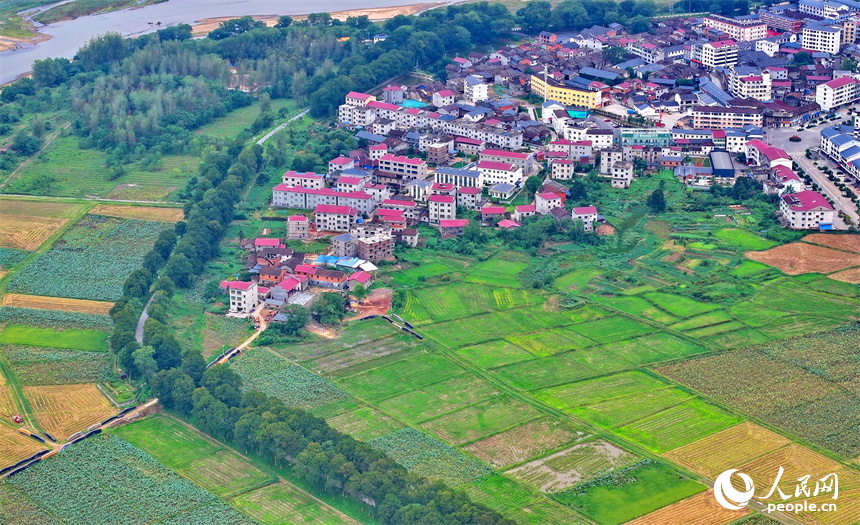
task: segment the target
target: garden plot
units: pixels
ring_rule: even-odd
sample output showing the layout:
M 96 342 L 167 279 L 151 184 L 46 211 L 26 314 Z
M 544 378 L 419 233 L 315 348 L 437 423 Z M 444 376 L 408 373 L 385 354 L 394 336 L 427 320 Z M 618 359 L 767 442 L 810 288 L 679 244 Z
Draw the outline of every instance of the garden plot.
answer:
M 45 385 L 91 383 L 114 380 L 117 376 L 113 368 L 113 356 L 107 353 L 103 353 L 12 345 L 0 345 L 0 349 L 10 364 L 16 376 L 22 385 Z
M 359 525 L 357 521 L 288 484 L 283 482 L 270 485 L 241 495 L 230 501 L 233 506 L 259 523 L 267 525 L 291 525 L 301 523 L 312 523 L 316 525 L 337 525 L 352 524 Z
M 568 423 L 552 418 L 545 418 L 532 421 L 476 442 L 465 447 L 466 450 L 497 468 L 504 468 L 511 465 L 522 462 L 537 455 L 554 450 L 574 441 L 586 438 L 589 434 L 572 426 Z
M 596 475 L 632 463 L 639 457 L 603 439 L 599 439 L 576 444 L 570 448 L 530 462 L 510 470 L 506 473 L 527 483 L 544 492 L 550 493 L 562 491 Z
M 722 472 L 753 460 L 788 444 L 790 440 L 750 422 L 744 422 L 670 451 L 663 455 L 669 459 L 708 477 L 714 478 Z
M 484 479 L 478 480 L 470 484 L 458 487 L 468 495 L 473 502 L 485 505 L 496 512 L 503 513 L 513 509 L 522 508 L 540 496 L 527 485 L 514 481 L 503 475 L 494 475 Z

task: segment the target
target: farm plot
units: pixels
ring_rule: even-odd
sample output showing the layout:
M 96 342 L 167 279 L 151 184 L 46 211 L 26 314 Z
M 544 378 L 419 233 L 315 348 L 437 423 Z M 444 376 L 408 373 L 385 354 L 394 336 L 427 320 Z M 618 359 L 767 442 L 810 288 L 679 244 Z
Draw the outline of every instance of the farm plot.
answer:
M 333 508 L 313 498 L 289 484 L 281 482 L 261 488 L 234 498 L 230 503 L 236 508 L 259 523 L 266 525 L 291 525 L 299 523 L 311 523 L 322 525 L 358 524 L 359 523 Z
M 719 334 L 702 338 L 702 341 L 722 349 L 728 349 L 763 343 L 768 341 L 772 338 L 758 330 L 750 329 L 741 329 L 733 331 Z
M 403 358 L 412 351 L 427 344 L 385 323 L 389 335 L 384 337 L 352 346 L 339 352 L 329 353 L 304 361 L 303 364 L 309 368 L 337 376 L 350 375 L 371 368 L 377 367 L 387 362 Z
M 402 315 L 405 319 L 415 324 L 425 323 L 431 321 L 431 318 L 429 314 L 411 291 L 407 291 L 406 295 L 406 299 Z
M 144 255 L 153 245 L 160 232 L 168 226 L 164 223 L 88 215 L 65 233 L 52 249 L 43 253 L 34 261 L 13 276 L 7 289 L 11 292 L 34 295 L 44 295 L 105 301 L 113 301 L 121 296 L 123 284 L 130 273 L 142 265 Z
M 257 389 L 269 395 L 276 397 L 288 405 L 305 409 L 317 407 L 348 398 L 349 394 L 326 379 L 286 360 L 282 357 L 264 349 L 257 349 L 245 353 L 235 360 L 231 366 L 243 379 L 243 390 Z
M 517 275 L 528 267 L 528 263 L 520 260 L 507 260 L 505 255 L 500 255 L 476 264 L 468 274 L 464 281 L 496 286 L 500 286 L 517 288 L 522 285 Z M 523 259 L 514 255 L 512 259 Z
M 0 246 L 0 278 L 5 272 L 1 270 L 4 268 L 10 268 L 25 258 L 29 253 L 29 252 L 22 250 L 7 248 Z
M 840 491 L 839 496 L 837 510 L 836 512 L 820 512 L 802 511 L 797 513 L 798 518 L 804 522 L 813 525 L 853 525 L 860 522 L 860 490 L 854 490 Z M 820 509 L 823 504 L 831 504 L 836 503 L 830 495 L 820 495 L 817 497 L 813 497 L 808 500 L 811 507 L 813 503 Z
M 425 288 L 415 290 L 414 294 L 417 299 L 424 309 L 435 322 L 445 321 L 500 309 L 533 304 L 544 299 L 539 295 L 516 290 L 500 289 L 494 289 L 487 286 L 459 283 Z
M 432 262 L 427 264 L 423 264 L 406 270 L 395 271 L 390 274 L 393 284 L 400 286 L 407 286 L 412 287 L 429 279 L 455 272 L 456 270 L 449 265 L 438 262 Z
M 207 523 L 248 523 L 240 515 L 209 493 L 171 471 L 146 453 L 117 437 L 102 435 L 89 439 L 69 448 L 53 458 L 39 463 L 12 478 L 9 483 L 31 500 L 41 509 L 49 509 L 52 514 L 64 522 L 103 524 L 128 524 L 152 522 L 172 517 L 180 522 L 202 506 L 206 506 Z M 74 487 L 76 490 L 57 490 L 59 487 Z M 81 494 L 87 494 L 86 500 L 81 500 Z M 116 492 L 119 486 L 122 490 L 121 496 Z
M 273 481 L 272 477 L 262 472 L 236 453 L 212 441 L 202 433 L 166 416 L 157 415 L 115 429 L 115 434 L 150 455 L 163 464 L 218 496 L 225 496 L 242 492 L 264 483 Z
M 74 349 L 92 352 L 107 352 L 107 333 L 98 331 L 69 329 L 61 331 L 15 324 L 5 327 L 0 334 L 0 343 L 25 345 L 44 346 L 55 348 Z
M 739 422 L 740 418 L 732 415 L 723 410 L 697 399 L 693 399 L 682 404 L 633 422 L 616 430 L 617 434 L 641 445 L 655 453 L 660 453 L 687 444 L 731 426 Z
M 736 520 L 740 517 L 751 512 L 750 508 L 746 508 L 741 511 L 732 511 L 724 508 L 716 500 L 711 488 L 704 492 L 694 495 L 629 522 L 627 525 L 673 525 L 677 523 L 689 523 L 699 525 L 725 525 Z
M 711 312 L 693 317 L 672 325 L 670 327 L 671 329 L 682 331 L 695 329 L 732 321 L 734 319 L 724 310 L 716 310 Z
M 552 493 L 567 489 L 598 474 L 630 464 L 639 459 L 636 455 L 602 439 L 598 439 L 576 444 L 570 448 L 530 462 L 510 470 L 506 473 L 527 483 L 543 492 Z
M 648 319 L 663 324 L 670 324 L 678 319 L 677 318 L 659 309 L 652 304 L 642 298 L 633 296 L 629 297 L 618 296 L 612 297 L 605 297 L 597 296 L 593 299 L 599 303 L 615 308 L 629 314 Z
M 730 468 L 734 468 L 788 444 L 790 440 L 750 422 L 744 422 L 673 450 L 664 454 L 665 457 L 713 479 L 722 472 Z
M 498 367 L 535 358 L 535 356 L 515 345 L 503 340 L 499 340 L 457 350 L 459 354 L 478 366 L 485 369 Z
M 604 401 L 614 398 L 636 395 L 651 391 L 667 388 L 671 385 L 639 371 L 631 371 L 546 389 L 534 392 L 535 397 L 555 408 L 562 409 Z
M 804 236 L 801 240 L 810 243 L 824 246 L 830 248 L 851 252 L 860 253 L 860 235 L 855 234 L 841 235 L 824 234 L 820 233 L 815 233 Z
M 468 373 L 464 372 L 449 379 L 420 388 L 385 400 L 378 403 L 379 407 L 408 421 L 417 422 L 426 420 L 478 402 L 498 393 L 496 388 Z
M 690 395 L 674 387 L 664 389 L 644 391 L 638 394 L 620 397 L 568 409 L 566 411 L 580 418 L 606 428 L 617 428 L 635 420 L 667 409 L 690 399 Z
M 745 257 L 775 267 L 790 275 L 797 275 L 807 273 L 826 273 L 835 272 L 847 268 L 860 265 L 860 253 L 852 253 L 811 244 L 803 243 L 792 243 L 779 246 L 763 252 L 746 252 Z
M 93 214 L 120 218 L 167 222 L 175 223 L 182 220 L 184 215 L 182 208 L 176 208 L 145 206 L 126 206 L 118 205 L 100 204 L 91 209 L 89 213 Z
M 852 284 L 860 284 L 860 268 L 851 268 L 849 269 L 843 270 L 829 275 L 828 278 L 838 281 L 847 283 Z
M 110 302 L 96 301 L 28 295 L 14 294 L 3 294 L 2 301 L 2 306 L 38 309 L 57 310 L 88 314 L 103 315 L 107 315 L 115 303 Z
M 592 525 L 593 522 L 571 510 L 550 500 L 542 499 L 520 508 L 514 509 L 505 514 L 504 517 L 511 519 L 521 525 Z
M 377 319 L 354 323 L 349 323 L 332 338 L 314 337 L 307 343 L 283 345 L 277 345 L 273 348 L 280 354 L 296 362 L 309 361 L 323 356 L 358 347 L 391 335 L 396 329 L 392 328 L 390 324 L 381 319 Z
M 438 479 L 453 486 L 470 482 L 494 473 L 488 466 L 425 434 L 411 428 L 404 428 L 369 441 L 369 445 L 384 452 L 391 458 L 412 472 L 433 479 Z
M 526 485 L 514 481 L 502 475 L 495 475 L 476 481 L 471 484 L 460 487 L 470 498 L 473 502 L 482 504 L 500 513 L 504 513 L 513 509 L 520 508 L 535 500 L 539 495 Z
M 11 428 L 4 425 L 0 425 L 0 469 L 14 464 L 21 460 L 29 457 L 39 451 L 45 450 L 45 446 Z M 10 420 L 4 410 L 3 416 L 6 421 Z M 0 396 L 4 395 L 2 389 L 6 387 L 0 387 Z M 2 511 L 0 511 L 0 517 L 2 517 Z
M 7 525 L 30 525 L 34 524 L 47 525 L 60 525 L 60 523 L 47 512 L 37 507 L 34 502 L 30 500 L 18 490 L 8 483 L 0 484 L 0 523 Z
M 587 286 L 592 279 L 602 274 L 602 270 L 597 268 L 585 267 L 586 268 L 581 268 L 557 278 L 556 278 L 554 283 L 557 288 L 564 290 L 578 290 Z
M 53 217 L 44 217 L 32 215 L 16 215 L 5 213 L 0 213 L 0 247 L 29 251 L 34 250 L 42 244 L 56 231 L 68 222 L 69 218 Z
M 752 477 L 755 487 L 768 487 L 768 491 L 773 485 L 780 467 L 785 470 L 780 480 L 779 487 L 785 494 L 795 498 L 795 488 L 798 479 L 806 475 L 810 475 L 810 480 L 819 480 L 830 473 L 837 473 L 840 493 L 843 489 L 855 489 L 860 487 L 860 472 L 855 470 L 797 444 L 793 443 L 736 468 Z
M 679 474 L 665 464 L 644 460 L 628 467 L 621 468 L 570 489 L 555 496 L 558 501 L 571 507 L 578 512 L 602 524 L 609 525 L 617 525 L 646 514 L 707 489 L 703 485 Z
M 222 316 L 216 316 L 206 315 L 204 318 L 202 334 L 203 353 L 204 357 L 221 354 L 226 347 L 235 345 L 246 338 L 251 327 L 250 321 L 246 319 L 239 319 Z
M 404 427 L 401 423 L 369 406 L 360 406 L 326 418 L 327 423 L 332 427 L 341 432 L 347 434 L 360 441 L 367 441 Z
M 0 345 L 0 349 L 12 367 L 20 383 L 24 385 L 44 385 L 86 383 L 92 383 L 111 380 L 117 378 L 113 368 L 113 357 L 106 353 L 102 353 L 11 345 Z
M 530 422 L 481 440 L 465 447 L 466 450 L 497 468 L 503 468 L 526 460 L 542 453 L 554 450 L 576 440 L 583 439 L 589 436 L 585 432 L 576 428 L 565 422 L 551 418 L 544 418 Z
M 742 278 L 748 277 L 768 270 L 772 267 L 761 263 L 753 261 L 746 260 L 731 271 L 732 275 Z
M 745 330 L 747 326 L 735 320 L 727 322 L 713 325 L 687 331 L 687 335 L 697 338 L 705 338 L 740 330 Z
M 538 356 L 545 356 L 569 350 L 579 350 L 595 344 L 593 341 L 584 336 L 570 330 L 558 329 L 549 329 L 529 334 L 522 334 L 514 336 L 508 338 L 508 341 L 521 347 Z
M 37 309 L 0 306 L 0 323 L 7 323 L 12 324 L 16 323 L 34 326 L 45 327 L 53 329 L 64 329 L 68 328 L 79 329 L 83 327 L 88 329 L 108 331 L 113 330 L 113 321 L 109 316 L 56 310 L 41 310 Z
M 76 432 L 84 430 L 89 426 L 117 413 L 118 409 L 107 400 L 93 384 L 76 384 L 72 385 L 36 386 L 22 386 L 23 391 L 29 402 L 36 420 L 40 426 L 59 439 L 64 438 Z
M 574 325 L 569 328 L 572 331 L 592 340 L 602 343 L 609 343 L 649 333 L 655 330 L 651 327 L 627 318 L 618 316 L 620 317 L 609 317 L 598 320 Z
M 758 235 L 744 230 L 734 229 L 720 229 L 713 234 L 725 244 L 743 250 L 764 250 L 774 247 L 777 243 L 771 240 L 765 239 Z
M 709 304 L 701 303 L 685 297 L 667 293 L 657 292 L 645 293 L 644 297 L 658 307 L 668 312 L 673 315 L 684 318 L 705 313 L 718 308 L 718 306 Z
M 753 347 L 685 361 L 655 368 L 658 372 L 748 414 L 752 415 L 844 456 L 851 458 L 860 456 L 860 436 L 852 430 L 860 425 L 860 406 L 855 395 L 849 394 L 832 383 L 799 367 L 771 358 Z
M 421 426 L 446 441 L 455 444 L 460 444 L 478 439 L 485 436 L 505 430 L 541 416 L 541 412 L 531 406 L 504 395 L 497 395 L 491 399 L 447 414 L 425 422 Z
M 414 390 L 419 389 L 436 382 L 451 378 L 461 373 L 462 369 L 452 363 L 440 354 L 430 353 L 414 356 L 351 376 L 340 378 L 338 384 L 359 397 L 373 402 Z

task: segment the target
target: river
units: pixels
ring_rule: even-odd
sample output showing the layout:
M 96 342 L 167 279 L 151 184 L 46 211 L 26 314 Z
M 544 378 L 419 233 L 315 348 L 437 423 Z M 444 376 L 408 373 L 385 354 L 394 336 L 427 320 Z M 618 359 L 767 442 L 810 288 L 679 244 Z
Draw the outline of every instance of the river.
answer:
M 76 51 L 92 37 L 110 31 L 116 31 L 126 36 L 136 36 L 168 26 L 183 23 L 191 24 L 202 19 L 226 16 L 235 17 L 247 15 L 299 15 L 314 12 L 331 12 L 374 7 L 388 7 L 409 4 L 409 0 L 317 0 L 313 2 L 290 0 L 170 0 L 163 3 L 151 5 L 136 9 L 128 9 L 87 16 L 44 26 L 39 30 L 53 38 L 34 45 L 27 45 L 20 49 L 0 52 L 0 86 L 31 70 L 33 61 L 50 57 L 61 57 L 72 58 Z

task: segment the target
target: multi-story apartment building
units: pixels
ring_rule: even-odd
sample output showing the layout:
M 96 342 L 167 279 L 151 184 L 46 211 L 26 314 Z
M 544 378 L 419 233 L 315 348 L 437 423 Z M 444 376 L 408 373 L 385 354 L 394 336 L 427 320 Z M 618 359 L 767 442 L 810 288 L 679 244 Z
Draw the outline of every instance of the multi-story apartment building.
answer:
M 523 174 L 522 169 L 513 164 L 501 162 L 485 161 L 480 161 L 476 167 L 482 172 L 482 178 L 484 185 L 494 185 L 500 183 L 515 185 L 523 180 Z
M 460 168 L 441 167 L 435 169 L 434 176 L 434 182 L 439 183 L 451 184 L 458 188 L 463 188 L 467 187 L 474 188 L 479 188 L 483 186 L 482 174 L 480 170 Z
M 693 127 L 697 129 L 710 129 L 717 130 L 732 127 L 741 128 L 747 125 L 761 126 L 763 121 L 763 116 L 760 110 L 753 108 L 726 108 L 719 106 L 698 106 L 693 109 Z
M 326 176 L 309 172 L 305 173 L 299 173 L 295 171 L 286 171 L 282 177 L 282 182 L 284 185 L 292 187 L 299 186 L 310 189 L 321 189 L 324 187 L 325 177 Z
M 565 139 L 560 139 L 549 143 L 547 151 L 552 152 L 564 152 L 567 156 L 568 159 L 579 159 L 583 157 L 590 157 L 592 154 L 592 142 L 587 140 L 577 141 L 573 141 Z
M 394 246 L 394 237 L 389 233 L 378 233 L 371 236 L 357 239 L 357 257 L 370 261 L 391 260 L 394 258 L 393 252 Z
M 391 154 L 386 154 L 379 159 L 378 164 L 378 170 L 401 175 L 408 179 L 423 179 L 427 177 L 427 163 L 421 159 L 395 155 Z
M 362 107 L 366 106 L 371 101 L 377 101 L 376 97 L 365 93 L 351 91 L 347 94 L 345 98 L 346 104 L 356 107 Z
M 730 36 L 733 40 L 740 41 L 752 41 L 767 37 L 767 24 L 759 18 L 745 18 L 741 17 L 731 18 L 716 14 L 712 14 L 704 18 L 704 23 L 705 27 L 716 29 Z
M 483 149 L 480 154 L 479 160 L 484 161 L 500 162 L 512 164 L 520 168 L 525 172 L 529 172 L 531 167 L 535 165 L 535 160 L 533 155 L 528 153 L 523 153 L 492 149 Z
M 583 207 L 574 207 L 572 211 L 572 220 L 581 220 L 583 223 L 584 231 L 588 232 L 593 231 L 597 218 L 598 213 L 596 207 L 592 206 L 587 206 Z
M 655 63 L 666 58 L 663 49 L 652 43 L 648 42 L 631 42 L 624 48 L 630 53 L 642 59 L 647 64 Z
M 760 19 L 771 29 L 782 32 L 799 33 L 802 27 L 803 21 L 801 18 L 796 18 L 780 13 L 776 13 L 769 10 L 762 9 L 758 11 Z
M 619 131 L 620 144 L 623 146 L 630 146 L 634 145 L 641 146 L 666 146 L 672 144 L 672 139 L 670 130 L 663 128 L 655 127 L 653 128 L 621 128 Z
M 258 286 L 255 282 L 235 281 L 225 281 L 221 283 L 221 288 L 226 289 L 229 296 L 229 308 L 231 312 L 238 313 L 249 313 L 253 311 L 259 303 L 258 290 Z
M 475 103 L 489 99 L 489 86 L 479 77 L 472 75 L 469 76 L 464 79 L 464 94 L 465 98 L 473 103 Z
M 457 206 L 472 210 L 479 210 L 483 201 L 482 194 L 482 189 L 478 187 L 461 187 L 456 194 Z
M 744 71 L 749 68 L 732 68 L 732 72 L 730 76 L 730 81 L 729 90 L 732 95 L 738 98 L 753 99 L 764 101 L 772 100 L 772 82 L 770 73 L 760 71 L 756 67 L 754 72 Z
M 831 226 L 834 219 L 834 209 L 822 195 L 814 191 L 807 190 L 797 193 L 785 193 L 780 198 L 780 212 L 783 218 L 792 229 L 818 229 Z
M 530 82 L 530 89 L 532 93 L 545 98 L 557 101 L 563 104 L 568 105 L 580 106 L 590 108 L 597 108 L 601 106 L 601 95 L 600 91 L 594 90 L 594 91 L 577 88 L 557 82 L 549 78 L 545 83 L 543 78 L 536 75 L 531 75 Z
M 813 23 L 805 26 L 802 31 L 801 38 L 801 45 L 805 49 L 833 54 L 837 54 L 841 50 L 842 36 L 842 31 L 840 27 L 836 27 L 822 23 Z
M 315 226 L 317 231 L 329 231 L 348 232 L 355 222 L 359 212 L 354 208 L 347 206 L 329 205 L 321 204 L 316 206 L 314 213 Z
M 633 166 L 632 162 L 626 161 L 619 161 L 614 163 L 611 169 L 611 178 L 612 176 L 611 184 L 613 188 L 629 188 L 631 182 L 633 178 Z
M 287 239 L 294 240 L 307 240 L 309 237 L 309 222 L 306 216 L 302 215 L 292 215 L 287 218 L 286 230 L 287 228 Z
M 802 13 L 812 15 L 830 21 L 840 21 L 849 16 L 852 10 L 844 3 L 836 1 L 833 2 L 825 0 L 798 0 L 798 10 Z
M 455 94 L 452 90 L 448 89 L 444 89 L 433 93 L 432 98 L 432 104 L 438 108 L 448 106 L 454 104 L 455 100 Z
M 554 179 L 565 180 L 569 180 L 573 178 L 575 166 L 574 160 L 568 159 L 553 159 L 550 163 L 550 177 Z
M 602 151 L 600 155 L 600 167 L 599 171 L 601 175 L 607 176 L 611 176 L 612 171 L 612 167 L 615 163 L 623 160 L 623 152 L 622 148 L 611 148 Z
M 860 81 L 851 77 L 842 77 L 818 85 L 816 88 L 816 101 L 823 111 L 830 111 L 834 108 L 848 104 L 853 102 L 860 98 Z
M 738 47 L 735 41 L 731 40 L 722 40 L 724 41 L 711 42 L 701 45 L 701 63 L 706 67 L 712 69 L 718 67 L 728 68 L 737 64 Z
M 281 183 L 273 188 L 272 206 L 297 209 L 315 209 L 319 204 L 327 205 L 346 206 L 355 208 L 365 215 L 371 213 L 376 204 L 374 198 L 366 192 L 341 192 L 330 188 L 314 189 L 309 189 L 299 186 L 291 187 Z
M 437 224 L 442 220 L 456 219 L 456 201 L 454 196 L 450 195 L 431 195 L 428 199 L 429 222 L 433 224 Z

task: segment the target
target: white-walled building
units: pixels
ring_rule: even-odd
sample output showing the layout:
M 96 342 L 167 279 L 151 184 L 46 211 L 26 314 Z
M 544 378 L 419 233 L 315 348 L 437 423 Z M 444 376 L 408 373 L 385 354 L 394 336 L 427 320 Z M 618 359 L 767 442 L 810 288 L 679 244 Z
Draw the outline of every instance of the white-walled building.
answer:
M 323 175 L 308 172 L 306 173 L 300 173 L 292 170 L 284 173 L 282 177 L 282 182 L 284 185 L 292 187 L 299 186 L 309 189 L 320 189 L 324 188 L 325 176 Z
M 456 201 L 454 195 L 440 195 L 431 195 L 428 199 L 429 220 L 431 224 L 437 224 L 442 220 L 451 220 L 456 218 Z
M 832 224 L 834 217 L 834 209 L 822 195 L 813 191 L 806 190 L 798 193 L 785 193 L 780 198 L 780 211 L 784 219 L 792 229 L 819 229 L 823 226 L 828 227 Z
M 723 40 L 725 41 L 710 42 L 701 46 L 701 62 L 705 67 L 710 68 L 722 67 L 727 68 L 737 65 L 738 48 L 737 44 L 731 40 Z
M 391 154 L 386 154 L 381 157 L 378 162 L 378 167 L 380 171 L 404 175 L 408 178 L 415 179 L 423 179 L 427 177 L 427 166 L 426 162 L 419 158 L 412 158 L 404 156 L 399 156 Z
M 327 205 L 321 204 L 316 207 L 314 211 L 314 220 L 317 231 L 348 232 L 355 222 L 359 212 L 354 208 L 347 206 Z
M 523 176 L 522 169 L 513 164 L 500 162 L 486 161 L 480 161 L 477 166 L 478 170 L 481 170 L 484 185 L 494 185 L 500 183 L 515 185 L 522 180 Z
M 489 86 L 479 77 L 473 75 L 467 76 L 464 81 L 464 94 L 466 99 L 474 103 L 489 99 Z
M 597 220 L 597 211 L 595 206 L 587 206 L 585 207 L 574 207 L 572 211 L 572 220 L 581 220 L 583 223 L 584 231 L 589 232 L 594 231 L 594 226 Z
M 860 98 L 860 81 L 851 77 L 842 77 L 818 85 L 816 88 L 816 101 L 823 111 L 830 111 L 834 108 L 848 104 L 853 102 Z
M 253 311 L 259 303 L 258 286 L 256 282 L 234 281 L 225 281 L 221 283 L 221 288 L 226 289 L 229 296 L 229 308 L 231 312 L 238 313 L 249 313 Z
M 713 14 L 705 17 L 704 22 L 705 27 L 716 29 L 728 35 L 733 39 L 737 41 L 754 41 L 767 37 L 767 25 L 763 20 L 748 18 L 741 19 L 726 17 L 721 15 Z
M 535 210 L 537 214 L 544 215 L 550 213 L 552 209 L 565 206 L 562 199 L 559 195 L 549 192 L 542 193 L 535 194 Z
M 837 54 L 841 48 L 842 32 L 840 28 L 822 24 L 808 24 L 802 29 L 801 40 L 801 45 L 805 49 L 833 54 Z

